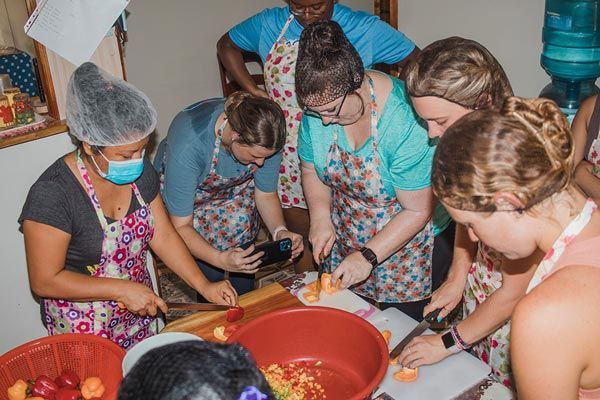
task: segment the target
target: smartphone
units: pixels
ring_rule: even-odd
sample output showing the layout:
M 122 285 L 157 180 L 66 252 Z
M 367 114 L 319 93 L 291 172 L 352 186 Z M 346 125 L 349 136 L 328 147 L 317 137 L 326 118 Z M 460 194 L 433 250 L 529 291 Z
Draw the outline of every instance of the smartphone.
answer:
M 281 240 L 263 243 L 256 246 L 252 254 L 253 255 L 259 252 L 264 252 L 264 255 L 260 259 L 261 263 L 259 268 L 290 259 L 292 254 L 292 242 L 290 238 L 286 238 Z M 251 246 L 254 242 L 249 242 L 240 246 L 241 248 L 246 249 Z

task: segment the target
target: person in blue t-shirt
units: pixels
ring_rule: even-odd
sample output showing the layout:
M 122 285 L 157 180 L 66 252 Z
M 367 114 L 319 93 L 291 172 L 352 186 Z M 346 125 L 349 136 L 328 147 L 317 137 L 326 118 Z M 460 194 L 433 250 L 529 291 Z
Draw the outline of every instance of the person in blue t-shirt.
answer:
M 435 147 L 430 145 L 426 132 L 413 112 L 402 81 L 373 70 L 365 71 L 360 57 L 335 21 L 321 21 L 312 24 L 302 33 L 295 76 L 298 99 L 305 109 L 299 135 L 299 154 L 302 164 L 302 179 L 311 219 L 309 238 L 316 261 L 325 263 L 324 267 L 334 269 L 332 280 L 341 280 L 341 286 L 375 302 L 382 308 L 395 307 L 416 319 L 421 319 L 423 307 L 431 293 L 431 274 L 435 224 L 429 222 L 434 208 L 430 182 L 431 164 Z
M 280 171 L 278 191 L 288 226 L 295 231 L 301 233 L 307 240 L 309 227 L 309 217 L 301 185 L 300 166 L 297 151 L 298 129 L 303 114 L 296 100 L 294 76 L 299 37 L 305 27 L 316 21 L 333 20 L 339 24 L 367 67 L 377 63 L 396 64 L 401 68 L 418 55 L 419 50 L 410 39 L 377 17 L 364 12 L 355 11 L 332 0 L 289 0 L 286 7 L 266 9 L 242 22 L 223 35 L 217 45 L 219 58 L 233 79 L 245 90 L 258 96 L 269 97 L 278 103 L 284 111 L 287 125 L 287 138 L 284 146 Z M 260 56 L 264 65 L 265 91 L 259 88 L 253 80 L 242 59 L 242 51 L 254 52 Z M 296 271 L 299 272 L 313 269 L 312 257 L 309 248 L 305 245 L 305 254 L 296 263 Z
M 304 248 L 301 235 L 288 231 L 285 225 L 281 207 L 276 191 L 282 146 L 285 140 L 285 122 L 280 108 L 275 102 L 243 92 L 236 92 L 226 99 L 218 98 L 198 102 L 179 113 L 169 127 L 167 137 L 160 143 L 154 165 L 160 173 L 162 194 L 172 222 L 194 256 L 199 259 L 198 264 L 210 281 L 222 280 L 226 271 L 234 272 L 229 279 L 240 295 L 255 288 L 253 276 L 259 264 L 262 251 L 253 256 L 254 245 L 244 246 L 253 242 L 259 231 L 259 215 L 275 240 L 289 238 L 293 241 L 292 257 L 298 256 Z

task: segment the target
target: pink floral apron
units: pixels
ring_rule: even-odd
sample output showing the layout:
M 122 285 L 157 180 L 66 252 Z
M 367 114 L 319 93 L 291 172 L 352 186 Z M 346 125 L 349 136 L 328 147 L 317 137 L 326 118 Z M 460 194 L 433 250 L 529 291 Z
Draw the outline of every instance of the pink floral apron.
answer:
M 592 143 L 590 149 L 588 153 L 587 160 L 592 164 L 593 168 L 593 173 L 595 176 L 600 178 L 600 141 L 598 137 Z
M 330 256 L 325 261 L 335 268 L 350 254 L 357 251 L 386 225 L 388 221 L 400 212 L 402 208 L 396 197 L 388 194 L 379 172 L 381 161 L 378 155 L 377 144 L 378 133 L 377 126 L 378 121 L 376 100 L 372 81 L 369 76 L 368 80 L 371 97 L 371 118 L 372 152 L 364 158 L 352 154 L 340 148 L 337 142 L 338 138 L 339 124 L 334 131 L 333 142 L 328 152 L 323 182 L 332 188 L 332 220 L 336 230 L 337 238 Z M 411 302 L 421 300 L 429 296 L 431 292 L 431 258 L 434 238 L 432 226 L 429 222 L 423 230 L 418 233 L 403 248 L 373 269 L 368 279 L 363 283 L 352 288 L 355 293 L 372 299 L 378 302 Z
M 279 179 L 278 193 L 283 207 L 287 208 L 292 207 L 307 208 L 302 190 L 300 178 L 300 161 L 297 153 L 298 131 L 300 122 L 302 118 L 302 110 L 297 102 L 295 88 L 295 69 L 298 47 L 298 41 L 290 42 L 285 39 L 284 35 L 295 16 L 291 14 L 267 56 L 264 66 L 264 76 L 266 90 L 270 97 L 282 108 L 286 121 L 287 129 L 286 142 L 283 148 Z
M 464 318 L 473 313 L 475 309 L 496 291 L 502 284 L 502 275 L 501 271 L 502 255 L 479 241 L 478 250 L 467 276 L 463 300 L 463 314 Z M 508 321 L 490 335 L 473 345 L 472 352 L 479 358 L 490 366 L 495 377 L 507 387 L 512 388 L 512 372 L 510 368 L 509 341 L 510 321 Z
M 241 245 L 255 239 L 259 229 L 259 217 L 255 202 L 255 193 L 254 174 L 258 168 L 252 164 L 242 175 L 232 178 L 223 177 L 217 173 L 218 156 L 221 147 L 222 133 L 227 121 L 226 119 L 218 130 L 211 161 L 211 168 L 203 182 L 197 186 L 194 204 L 193 226 L 208 242 L 220 251 Z
M 136 185 L 132 183 L 131 187 L 140 205 L 140 209 L 108 225 L 87 171 L 78 153 L 77 165 L 85 186 L 86 191 L 94 207 L 103 231 L 102 253 L 99 264 L 87 267 L 93 277 L 121 279 L 141 283 L 152 289 L 151 279 L 146 266 L 147 249 L 154 233 L 154 220 L 150 208 L 144 201 Z M 76 333 L 94 334 L 110 339 L 125 349 L 156 333 L 155 318 L 138 316 L 125 309 L 120 309 L 115 301 L 73 302 L 58 299 L 44 299 L 45 321 L 49 334 Z
M 594 212 L 597 210 L 597 206 L 593 200 L 588 199 L 579 215 L 571 221 L 555 242 L 549 251 L 545 255 L 542 261 L 538 266 L 527 288 L 527 294 L 541 283 L 545 278 L 551 274 L 557 261 L 563 254 L 569 244 L 577 237 L 590 221 Z

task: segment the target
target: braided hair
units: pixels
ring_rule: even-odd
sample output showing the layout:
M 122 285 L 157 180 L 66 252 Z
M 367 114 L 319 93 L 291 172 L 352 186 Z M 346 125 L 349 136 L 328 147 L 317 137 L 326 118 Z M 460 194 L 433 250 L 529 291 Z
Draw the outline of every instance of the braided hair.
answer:
M 524 209 L 528 209 L 567 188 L 571 182 L 574 145 L 568 122 L 559 107 L 550 99 L 525 99 L 517 97 L 508 97 L 500 111 L 478 110 L 465 115 L 451 126 L 440 139 L 434 158 L 432 174 L 432 186 L 437 197 L 446 204 L 459 210 L 492 212 L 497 210 L 494 195 L 500 192 L 512 192 L 524 205 Z
M 118 394 L 118 400 L 237 400 L 244 389 L 249 386 L 254 386 L 271 399 L 273 396 L 267 382 L 247 350 L 238 345 L 218 344 L 205 341 L 183 341 L 156 348 L 143 355 L 122 381 Z
M 297 98 L 301 106 L 316 107 L 327 104 L 361 87 L 364 77 L 364 66 L 359 54 L 348 40 L 339 24 L 333 21 L 319 21 L 311 24 L 303 30 L 300 39 L 295 74 L 295 84 Z

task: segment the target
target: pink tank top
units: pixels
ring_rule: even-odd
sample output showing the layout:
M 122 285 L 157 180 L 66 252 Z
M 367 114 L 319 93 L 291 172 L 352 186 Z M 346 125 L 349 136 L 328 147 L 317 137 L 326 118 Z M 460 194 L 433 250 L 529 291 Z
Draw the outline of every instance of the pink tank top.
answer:
M 562 256 L 557 261 L 552 271 L 545 278 L 552 275 L 555 272 L 565 267 L 572 265 L 587 265 L 600 268 L 600 255 L 598 251 L 600 248 L 600 236 L 596 236 L 582 241 L 573 243 L 568 246 Z M 589 390 L 579 389 L 579 400 L 600 400 L 600 388 Z

